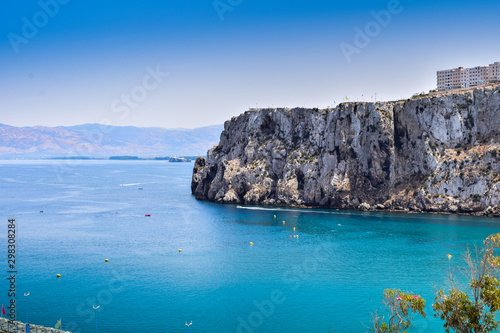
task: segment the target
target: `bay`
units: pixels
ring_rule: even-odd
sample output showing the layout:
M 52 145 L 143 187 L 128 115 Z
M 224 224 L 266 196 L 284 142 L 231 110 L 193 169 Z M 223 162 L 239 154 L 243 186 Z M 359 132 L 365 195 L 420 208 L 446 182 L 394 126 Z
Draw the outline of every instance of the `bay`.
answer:
M 427 320 L 417 319 L 412 332 L 443 331 L 441 322 L 432 316 L 432 304 L 435 286 L 442 286 L 449 271 L 461 264 L 461 256 L 466 249 L 480 244 L 486 236 L 500 231 L 499 219 L 452 215 L 385 213 L 227 205 L 198 201 L 189 193 L 193 163 L 170 163 L 163 161 L 0 161 L 1 210 L 3 218 L 0 247 L 4 253 L 3 271 L 7 272 L 7 219 L 16 218 L 16 309 L 19 320 L 25 320 L 28 305 L 28 322 L 53 327 L 60 318 L 64 329 L 79 332 L 94 332 L 95 312 L 91 305 L 100 305 L 97 314 L 98 332 L 249 332 L 364 332 L 373 311 L 379 306 L 385 288 L 399 288 L 417 293 L 427 300 Z M 5 272 L 0 284 L 0 301 L 7 306 L 9 283 Z M 30 297 L 21 296 L 29 291 Z

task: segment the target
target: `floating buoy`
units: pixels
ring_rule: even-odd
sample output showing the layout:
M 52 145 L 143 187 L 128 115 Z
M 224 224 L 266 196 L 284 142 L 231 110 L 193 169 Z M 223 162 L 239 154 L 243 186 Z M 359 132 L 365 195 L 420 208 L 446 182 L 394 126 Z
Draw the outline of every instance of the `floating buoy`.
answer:
M 56 277 L 59 278 L 62 276 L 60 274 L 56 274 Z
M 452 257 L 452 255 L 448 254 L 446 255 L 448 259 L 451 259 Z
M 289 238 L 292 238 L 292 235 L 290 235 Z
M 297 228 L 293 227 L 293 231 L 297 230 L 295 229 Z
M 105 262 L 109 262 L 109 260 L 107 259 L 105 259 Z
M 248 243 L 252 246 L 253 244 L 253 242 Z
M 338 226 L 341 226 L 341 224 L 338 224 Z
M 281 222 L 284 224 L 285 224 L 285 221 Z
M 275 220 L 276 219 L 276 215 L 274 215 Z
M 182 252 L 182 249 L 177 250 L 180 252 Z

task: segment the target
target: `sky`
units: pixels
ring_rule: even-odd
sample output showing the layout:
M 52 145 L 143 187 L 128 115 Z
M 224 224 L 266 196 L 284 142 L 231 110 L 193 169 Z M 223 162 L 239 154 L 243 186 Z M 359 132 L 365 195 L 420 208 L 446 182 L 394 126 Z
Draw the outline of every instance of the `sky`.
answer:
M 436 88 L 436 71 L 460 66 L 471 67 L 500 61 L 499 24 L 500 1 L 362 0 L 339 1 L 313 0 L 151 0 L 135 1 L 59 0 L 22 1 L 6 0 L 0 15 L 0 123 L 15 126 L 68 126 L 87 123 L 99 123 L 117 126 L 192 128 L 219 124 L 253 107 L 326 107 L 348 101 L 396 100 Z

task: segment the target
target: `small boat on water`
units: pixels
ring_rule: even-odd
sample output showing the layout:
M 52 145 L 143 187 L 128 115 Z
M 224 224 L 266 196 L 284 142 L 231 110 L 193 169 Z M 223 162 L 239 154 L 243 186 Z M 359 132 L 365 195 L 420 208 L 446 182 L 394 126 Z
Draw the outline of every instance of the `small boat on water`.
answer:
M 145 214 L 146 217 L 150 217 L 152 215 L 150 214 Z

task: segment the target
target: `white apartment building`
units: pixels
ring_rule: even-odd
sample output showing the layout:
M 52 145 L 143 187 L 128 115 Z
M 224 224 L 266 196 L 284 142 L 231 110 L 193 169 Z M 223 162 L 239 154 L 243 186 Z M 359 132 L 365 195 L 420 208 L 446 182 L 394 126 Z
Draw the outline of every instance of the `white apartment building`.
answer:
M 449 69 L 451 70 L 442 70 L 437 72 L 438 91 L 445 90 L 449 90 L 453 89 L 453 69 Z
M 469 86 L 475 86 L 487 83 L 489 82 L 489 67 L 483 66 L 477 66 L 479 67 L 470 68 L 468 69 L 469 77 Z
M 438 91 L 465 88 L 496 82 L 500 82 L 500 62 L 496 62 L 487 66 L 479 66 L 471 68 L 466 68 L 460 67 L 453 69 L 437 71 L 437 85 Z
M 460 68 L 454 70 L 453 73 L 453 85 L 456 87 L 463 88 L 467 88 L 469 85 L 469 74 L 468 69 L 462 68 L 464 67 L 458 67 Z
M 489 81 L 492 82 L 500 82 L 500 62 L 495 62 L 494 64 L 490 64 L 489 67 Z

